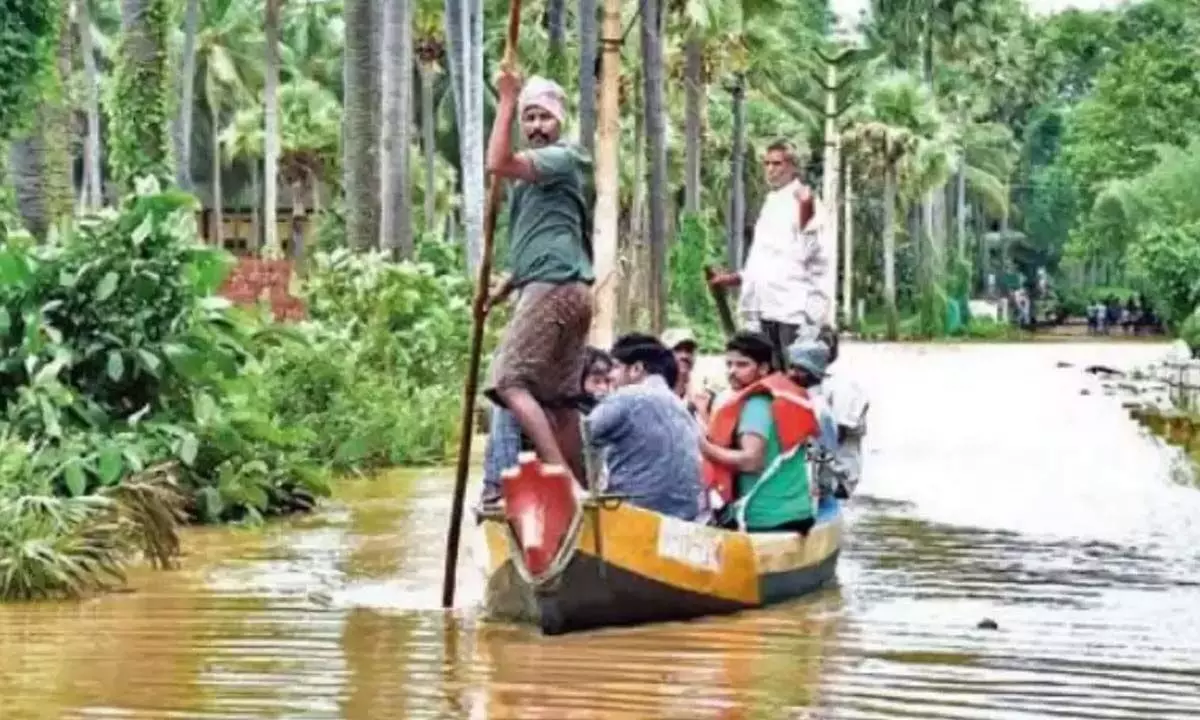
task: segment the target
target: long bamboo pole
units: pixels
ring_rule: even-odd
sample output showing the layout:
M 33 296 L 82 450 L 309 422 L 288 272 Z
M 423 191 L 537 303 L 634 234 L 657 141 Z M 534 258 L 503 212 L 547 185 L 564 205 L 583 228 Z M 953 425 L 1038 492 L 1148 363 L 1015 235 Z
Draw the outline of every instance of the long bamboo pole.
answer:
M 460 420 L 461 434 L 458 451 L 452 511 L 447 537 L 442 598 L 443 608 L 452 608 L 456 587 L 457 558 L 459 550 L 466 485 L 468 475 L 482 343 L 486 321 L 485 304 L 489 290 L 493 250 L 493 240 L 499 205 L 502 197 L 502 180 L 492 175 L 486 200 L 483 233 L 483 243 L 473 299 L 473 323 L 468 366 Z M 509 11 L 505 50 L 501 63 L 502 70 L 513 70 L 516 63 L 516 52 L 519 35 L 521 0 L 511 0 Z
M 604 0 L 602 32 L 603 51 L 601 68 L 599 113 L 595 163 L 596 203 L 594 215 L 594 243 L 597 284 L 595 290 L 595 311 L 591 331 L 591 343 L 598 347 L 611 347 L 615 331 L 618 264 L 619 176 L 620 109 L 619 105 L 621 27 L 621 0 Z

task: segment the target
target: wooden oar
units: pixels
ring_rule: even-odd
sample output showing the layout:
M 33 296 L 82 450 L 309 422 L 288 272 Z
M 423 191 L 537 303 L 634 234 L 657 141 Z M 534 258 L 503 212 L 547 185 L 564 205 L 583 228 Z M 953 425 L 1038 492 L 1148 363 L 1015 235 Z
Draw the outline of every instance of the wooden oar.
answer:
M 491 176 L 485 209 L 482 252 L 476 280 L 473 303 L 473 323 L 467 375 L 465 383 L 460 424 L 462 434 L 459 442 L 451 517 L 447 535 L 442 602 L 443 608 L 452 608 L 456 586 L 457 557 L 459 550 L 466 486 L 468 476 L 482 343 L 486 320 L 485 304 L 489 293 L 493 250 L 493 238 L 502 191 L 501 179 Z M 511 0 L 510 5 L 505 50 L 501 63 L 502 70 L 510 71 L 515 68 L 521 5 L 520 0 Z
M 718 314 L 718 319 L 727 338 L 733 336 L 736 332 L 736 325 L 728 301 L 726 289 L 712 284 L 715 273 L 711 266 L 705 266 L 705 281 L 713 298 Z

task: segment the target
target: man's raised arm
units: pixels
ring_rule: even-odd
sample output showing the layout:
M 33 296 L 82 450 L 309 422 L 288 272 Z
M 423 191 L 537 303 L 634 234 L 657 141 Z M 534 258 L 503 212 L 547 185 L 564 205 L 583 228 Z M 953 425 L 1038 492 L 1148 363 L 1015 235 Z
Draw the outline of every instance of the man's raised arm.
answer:
M 487 149 L 486 163 L 487 171 L 500 178 L 534 182 L 537 178 L 537 172 L 531 160 L 524 154 L 514 153 L 512 146 L 512 124 L 517 112 L 518 100 L 522 85 L 521 77 L 515 73 L 502 70 L 497 80 L 498 103 Z

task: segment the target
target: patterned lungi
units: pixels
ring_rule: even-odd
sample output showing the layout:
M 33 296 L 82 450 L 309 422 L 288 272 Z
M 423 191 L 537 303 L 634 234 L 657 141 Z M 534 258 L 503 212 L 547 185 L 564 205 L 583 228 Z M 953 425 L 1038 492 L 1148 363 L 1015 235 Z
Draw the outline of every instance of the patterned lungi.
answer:
M 528 390 L 540 404 L 560 406 L 581 395 L 581 381 L 585 360 L 587 339 L 592 316 L 592 299 L 589 287 L 582 282 L 565 284 L 531 283 L 522 288 L 515 310 L 492 364 L 491 375 L 485 394 L 494 402 L 504 405 L 496 392 L 517 386 Z

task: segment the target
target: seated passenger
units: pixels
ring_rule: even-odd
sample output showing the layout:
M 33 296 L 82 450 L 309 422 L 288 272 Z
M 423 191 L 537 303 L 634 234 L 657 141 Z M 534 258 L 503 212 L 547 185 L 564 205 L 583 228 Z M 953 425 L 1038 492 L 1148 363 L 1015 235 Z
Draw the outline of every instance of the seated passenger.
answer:
M 832 412 L 820 390 L 822 381 L 825 377 L 829 350 L 825 344 L 816 340 L 798 340 L 787 349 L 789 362 L 788 375 L 793 382 L 806 390 L 814 412 L 818 419 L 820 431 L 810 442 L 810 460 L 814 477 L 822 497 L 832 496 L 838 486 L 830 468 L 838 448 L 838 438 L 837 427 Z
M 829 349 L 829 364 L 816 392 L 821 395 L 832 414 L 837 428 L 837 449 L 829 467 L 836 481 L 834 496 L 845 499 L 852 495 L 861 479 L 862 467 L 862 440 L 866 433 L 866 417 L 869 406 L 867 396 L 860 386 L 847 376 L 836 370 L 839 346 L 837 333 L 832 328 L 824 327 L 819 338 Z
M 618 340 L 611 352 L 616 369 L 617 387 L 586 417 L 585 426 L 590 443 L 602 453 L 608 473 L 607 492 L 623 495 L 634 505 L 686 520 L 693 520 L 700 512 L 701 490 L 699 448 L 700 430 L 672 389 L 678 376 L 672 352 L 651 336 L 629 335 Z
M 501 475 L 506 469 L 516 466 L 520 452 L 524 449 L 531 449 L 531 443 L 524 437 L 515 416 L 502 406 L 495 403 L 492 407 L 484 458 L 484 481 L 482 502 L 487 503 L 499 497 Z M 579 403 L 589 410 L 611 390 L 610 375 L 613 360 L 602 350 L 589 346 L 586 351 L 587 355 L 581 380 L 582 396 Z
M 727 344 L 726 360 L 728 377 L 733 396 L 714 409 L 707 438 L 701 444 L 705 462 L 705 483 L 726 504 L 721 514 L 721 526 L 750 531 L 791 531 L 806 533 L 814 523 L 814 505 L 809 482 L 806 454 L 806 443 L 818 433 L 818 423 L 805 392 L 783 374 L 772 372 L 773 345 L 761 334 L 743 332 L 734 336 Z

